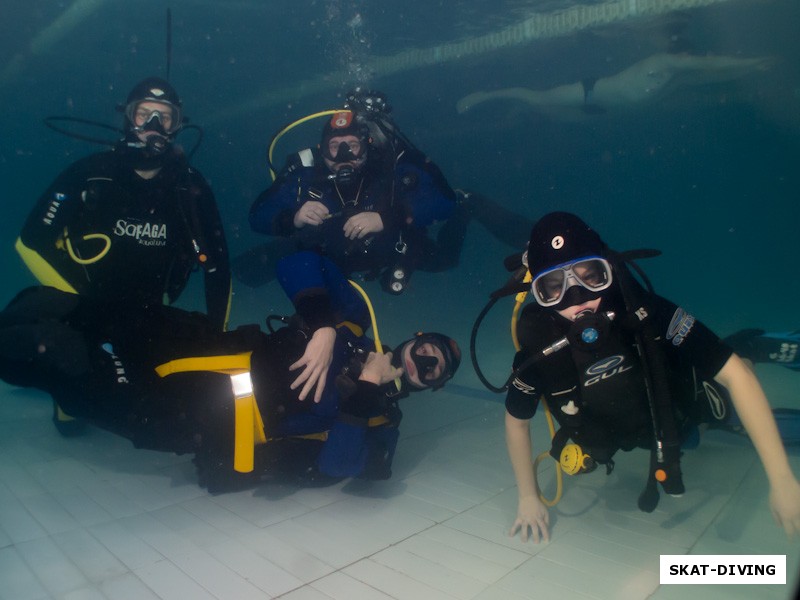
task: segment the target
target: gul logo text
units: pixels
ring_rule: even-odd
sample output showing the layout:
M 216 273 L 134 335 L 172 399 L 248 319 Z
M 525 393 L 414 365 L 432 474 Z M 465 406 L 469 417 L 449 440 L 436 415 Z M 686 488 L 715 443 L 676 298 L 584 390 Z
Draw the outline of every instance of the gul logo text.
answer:
M 667 339 L 672 341 L 673 345 L 678 346 L 682 344 L 684 340 L 691 330 L 695 323 L 696 319 L 691 315 L 681 308 L 677 308 L 670 322 L 667 333 Z
M 584 387 L 588 387 L 613 376 L 630 370 L 633 367 L 624 365 L 625 358 L 620 355 L 615 355 L 599 361 L 586 369 L 586 374 L 590 376 L 584 384 Z

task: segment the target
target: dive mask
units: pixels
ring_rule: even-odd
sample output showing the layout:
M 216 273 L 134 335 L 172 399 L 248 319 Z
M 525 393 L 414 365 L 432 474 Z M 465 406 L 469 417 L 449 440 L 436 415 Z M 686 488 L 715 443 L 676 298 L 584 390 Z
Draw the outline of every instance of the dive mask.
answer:
M 588 257 L 562 264 L 537 274 L 533 279 L 531 285 L 531 292 L 539 305 L 545 307 L 554 307 L 563 301 L 568 290 L 574 286 L 579 286 L 590 292 L 598 292 L 608 289 L 613 281 L 611 265 L 607 260 L 599 257 Z
M 329 147 L 329 158 L 337 163 L 342 163 L 358 161 L 363 157 L 363 145 L 359 142 L 351 142 L 341 141 L 336 148 L 336 153 L 331 153 Z
M 182 126 L 182 116 L 180 107 L 159 100 L 157 104 L 162 104 L 169 108 L 171 112 L 165 110 L 151 109 L 141 105 L 145 103 L 141 101 L 132 102 L 126 106 L 125 113 L 128 120 L 133 131 L 139 133 L 149 131 L 153 131 L 164 136 L 170 136 L 176 133 Z
M 437 389 L 443 386 L 445 382 L 453 377 L 460 363 L 461 352 L 455 340 L 439 333 L 418 333 L 416 337 L 401 345 L 395 352 L 395 360 L 402 362 L 402 354 L 406 344 L 413 344 L 410 351 L 410 357 L 416 369 L 418 378 L 423 384 L 422 388 L 430 388 Z M 427 343 L 439 350 L 443 359 L 441 363 L 439 358 L 434 354 L 429 353 L 424 347 Z M 408 378 L 404 377 L 405 381 L 411 386 L 419 389 L 421 387 L 411 382 Z

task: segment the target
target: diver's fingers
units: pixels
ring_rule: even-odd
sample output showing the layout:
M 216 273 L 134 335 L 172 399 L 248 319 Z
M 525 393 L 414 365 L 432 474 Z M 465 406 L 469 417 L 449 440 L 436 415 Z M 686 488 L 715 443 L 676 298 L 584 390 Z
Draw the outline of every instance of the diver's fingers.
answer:
M 308 380 L 311 375 L 311 371 L 309 368 L 305 368 L 292 383 L 290 386 L 290 389 L 295 390 L 301 385 Z M 298 363 L 294 363 L 290 368 L 290 370 L 294 370 L 301 367 L 305 366 L 304 361 L 299 361 Z
M 325 389 L 327 380 L 328 368 L 327 367 L 323 368 L 320 368 L 320 372 L 315 377 L 316 383 L 317 385 L 314 397 L 314 402 L 318 403 L 321 401 L 323 393 Z
M 315 381 L 313 378 L 309 378 L 305 383 L 298 399 L 302 401 L 306 399 L 309 393 L 313 388 Z

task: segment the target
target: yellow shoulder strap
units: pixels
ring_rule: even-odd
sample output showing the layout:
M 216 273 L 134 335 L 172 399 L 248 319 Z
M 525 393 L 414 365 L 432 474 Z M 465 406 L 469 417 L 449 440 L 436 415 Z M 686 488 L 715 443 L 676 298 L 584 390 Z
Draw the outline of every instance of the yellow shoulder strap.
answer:
M 175 373 L 193 371 L 210 371 L 232 375 L 239 374 L 250 369 L 250 364 L 251 352 L 246 352 L 233 355 L 225 355 L 198 357 L 191 357 L 172 360 L 156 367 L 156 372 L 161 378 Z

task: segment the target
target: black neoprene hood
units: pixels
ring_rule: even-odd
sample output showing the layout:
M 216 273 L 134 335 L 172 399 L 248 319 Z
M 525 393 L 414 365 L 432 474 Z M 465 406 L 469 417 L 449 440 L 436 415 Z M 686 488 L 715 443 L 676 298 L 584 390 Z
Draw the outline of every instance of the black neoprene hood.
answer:
M 565 212 L 552 212 L 541 218 L 532 228 L 527 254 L 528 268 L 533 276 L 553 267 L 574 260 L 591 256 L 604 257 L 607 249 L 600 236 L 576 215 Z

